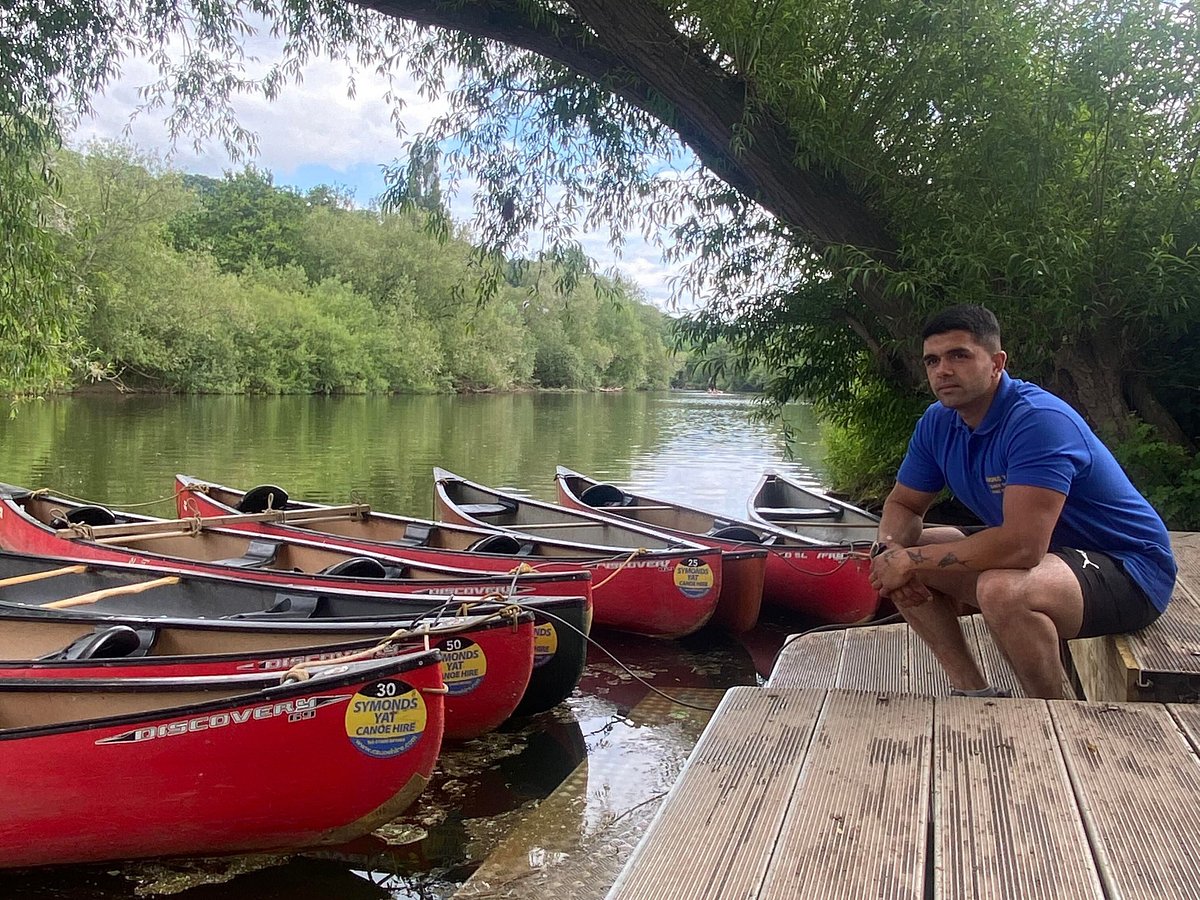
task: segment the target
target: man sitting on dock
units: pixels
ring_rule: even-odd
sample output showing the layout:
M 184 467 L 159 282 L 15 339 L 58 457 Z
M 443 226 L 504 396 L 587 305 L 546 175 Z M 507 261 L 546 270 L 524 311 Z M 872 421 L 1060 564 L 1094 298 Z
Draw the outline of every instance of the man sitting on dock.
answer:
M 1059 640 L 1133 631 L 1152 623 L 1165 608 L 1172 592 L 1176 570 L 1165 525 L 1082 418 L 1066 402 L 1035 385 L 1009 377 L 996 316 L 981 306 L 960 306 L 936 314 L 923 327 L 923 361 L 936 401 L 922 415 L 883 509 L 871 572 L 872 585 L 893 601 L 913 630 L 929 645 L 947 673 L 955 694 L 996 696 L 963 638 L 956 616 L 979 610 L 1029 697 L 1059 698 L 1065 688 Z M 924 516 L 945 486 L 987 526 L 968 535 L 952 527 L 924 527 Z

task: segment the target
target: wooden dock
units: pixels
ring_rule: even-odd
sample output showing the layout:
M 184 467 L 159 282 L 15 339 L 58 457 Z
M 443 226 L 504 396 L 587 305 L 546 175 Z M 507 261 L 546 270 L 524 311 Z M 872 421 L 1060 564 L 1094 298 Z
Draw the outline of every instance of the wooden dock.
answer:
M 1200 533 L 1172 533 L 1172 543 L 1179 569 L 1176 587 L 1166 613 L 1152 626 L 1137 633 L 1069 642 L 1071 657 L 1086 697 L 1091 700 L 1182 702 L 1200 702 Z
M 1200 706 L 1184 703 L 1055 701 L 948 697 L 948 683 L 926 648 L 902 625 L 806 635 L 786 645 L 766 686 L 729 691 L 648 830 L 608 895 L 609 900 L 768 898 L 1200 898 Z M 1169 613 L 1140 635 L 1101 639 L 1071 651 L 1083 660 L 1078 678 L 1090 696 L 1119 689 L 1167 699 L 1172 685 L 1188 700 L 1200 686 L 1200 593 L 1200 535 L 1174 535 L 1182 575 Z M 980 620 L 964 620 L 964 629 L 993 684 L 1016 690 L 1016 682 Z
M 727 694 L 672 791 L 608 898 L 908 898 L 1192 898 L 1200 896 L 1200 768 L 1200 708 L 1191 705 L 1113 704 L 1017 699 L 992 701 L 833 690 L 735 688 Z

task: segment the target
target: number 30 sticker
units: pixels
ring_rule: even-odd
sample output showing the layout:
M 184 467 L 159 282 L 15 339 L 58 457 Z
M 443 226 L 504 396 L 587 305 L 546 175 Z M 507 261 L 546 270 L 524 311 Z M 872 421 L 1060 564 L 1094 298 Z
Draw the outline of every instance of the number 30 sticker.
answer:
M 424 699 L 418 691 L 402 681 L 393 679 L 375 682 L 366 686 L 352 698 L 347 707 L 345 721 L 347 734 L 354 746 L 367 755 L 378 758 L 392 757 L 407 751 L 419 741 L 426 727 L 427 713 Z

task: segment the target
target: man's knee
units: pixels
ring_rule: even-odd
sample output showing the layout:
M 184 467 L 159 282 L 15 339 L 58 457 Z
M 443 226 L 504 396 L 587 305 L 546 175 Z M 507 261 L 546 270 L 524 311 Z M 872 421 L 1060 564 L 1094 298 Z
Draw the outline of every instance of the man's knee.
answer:
M 989 626 L 1000 623 L 1013 614 L 1024 612 L 1032 608 L 1027 593 L 1022 587 L 1022 579 L 1015 577 L 1007 570 L 991 570 L 980 573 L 976 582 L 975 599 L 976 603 Z

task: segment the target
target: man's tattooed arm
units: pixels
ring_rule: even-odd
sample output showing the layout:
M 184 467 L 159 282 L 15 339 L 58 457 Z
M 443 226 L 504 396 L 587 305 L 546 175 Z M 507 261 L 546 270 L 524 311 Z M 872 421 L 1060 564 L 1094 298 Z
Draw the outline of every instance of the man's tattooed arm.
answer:
M 960 566 L 967 567 L 966 563 L 958 558 L 953 552 L 949 552 L 942 557 L 938 562 L 938 568 L 946 568 L 957 565 Z

